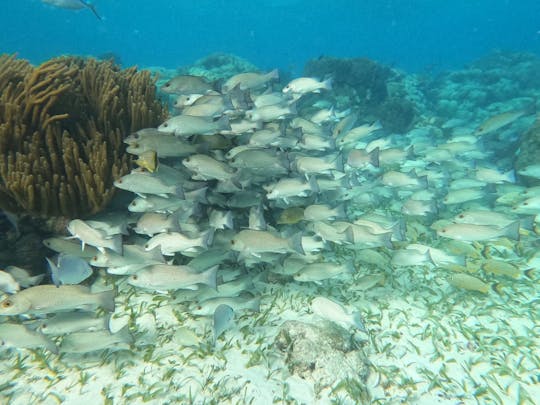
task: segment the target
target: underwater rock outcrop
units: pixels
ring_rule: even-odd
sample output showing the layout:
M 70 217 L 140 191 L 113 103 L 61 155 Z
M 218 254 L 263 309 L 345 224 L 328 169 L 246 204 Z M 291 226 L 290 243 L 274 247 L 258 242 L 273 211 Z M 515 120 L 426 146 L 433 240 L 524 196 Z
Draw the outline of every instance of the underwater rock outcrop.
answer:
M 129 160 L 123 144 L 123 136 L 142 128 L 155 126 L 163 120 L 165 113 L 162 105 L 155 97 L 155 87 L 149 73 L 133 68 L 122 70 L 110 62 L 76 57 L 61 57 L 52 59 L 37 67 L 11 56 L 3 55 L 0 59 L 0 207 L 14 212 L 43 217 L 62 216 L 71 218 L 91 215 L 101 211 L 111 199 L 115 191 L 113 181 L 129 171 Z
M 244 59 L 235 55 L 219 52 L 217 52 L 206 56 L 198 60 L 192 65 L 183 68 L 178 71 L 179 74 L 188 74 L 200 76 L 203 76 L 212 81 L 223 80 L 239 73 L 250 72 L 254 72 L 259 70 L 255 65 Z
M 306 76 L 322 77 L 333 77 L 333 89 L 338 96 L 348 96 L 358 107 L 362 115 L 376 119 L 380 119 L 383 127 L 395 132 L 404 132 L 409 129 L 415 117 L 414 103 L 403 97 L 395 95 L 391 97 L 388 90 L 388 84 L 397 74 L 388 67 L 366 58 L 344 58 L 322 57 L 307 62 L 304 69 Z M 345 104 L 350 105 L 350 101 Z
M 359 348 L 353 337 L 348 331 L 332 322 L 324 321 L 317 325 L 296 321 L 286 321 L 282 325 L 275 341 L 276 348 L 286 355 L 286 362 L 290 372 L 304 379 L 312 380 L 318 389 L 330 387 L 336 390 L 343 388 L 351 398 L 362 403 L 368 399 L 367 389 L 365 385 L 369 372 L 367 357 Z
M 521 138 L 517 155 L 515 162 L 515 168 L 517 172 L 521 171 L 530 165 L 538 164 L 540 153 L 540 119 L 537 119 L 536 123 L 524 134 L 521 137 Z M 532 177 L 520 176 L 520 181 L 528 186 L 536 186 L 540 185 L 540 180 Z

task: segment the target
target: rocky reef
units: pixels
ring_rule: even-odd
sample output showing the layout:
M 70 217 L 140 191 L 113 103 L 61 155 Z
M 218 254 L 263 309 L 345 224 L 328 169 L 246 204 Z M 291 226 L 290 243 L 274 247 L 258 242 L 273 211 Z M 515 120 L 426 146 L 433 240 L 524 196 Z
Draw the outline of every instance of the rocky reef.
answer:
M 384 127 L 390 131 L 401 133 L 409 129 L 415 117 L 415 107 L 413 102 L 407 98 L 405 92 L 391 91 L 400 87 L 395 85 L 401 81 L 399 74 L 388 67 L 366 58 L 335 58 L 326 56 L 306 62 L 304 71 L 306 76 L 322 77 L 332 77 L 333 87 L 338 100 L 342 99 L 343 107 L 353 105 L 357 106 L 361 114 L 369 119 L 379 119 Z

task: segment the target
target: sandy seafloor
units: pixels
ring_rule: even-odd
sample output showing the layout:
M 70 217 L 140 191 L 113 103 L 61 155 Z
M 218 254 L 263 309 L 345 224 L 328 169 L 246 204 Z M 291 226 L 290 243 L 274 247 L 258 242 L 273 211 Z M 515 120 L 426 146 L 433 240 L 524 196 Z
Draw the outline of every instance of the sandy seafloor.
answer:
M 311 404 L 340 403 L 355 403 L 343 392 L 315 391 L 313 382 L 289 375 L 281 354 L 271 348 L 280 323 L 290 319 L 308 321 L 313 319 L 308 312 L 308 298 L 318 293 L 348 302 L 350 307 L 361 309 L 370 337 L 365 349 L 372 366 L 368 384 L 373 403 L 456 404 L 482 403 L 486 404 L 533 403 L 540 394 L 539 374 L 540 354 L 537 349 L 540 343 L 536 303 L 539 295 L 538 282 L 517 282 L 520 294 L 484 295 L 456 291 L 435 273 L 424 268 L 399 270 L 383 287 L 375 287 L 367 291 L 356 291 L 346 283 L 333 280 L 324 288 L 301 285 L 261 285 L 263 299 L 260 314 L 247 313 L 237 320 L 236 327 L 223 335 L 213 350 L 211 343 L 211 325 L 209 317 L 194 322 L 165 301 L 157 305 L 150 294 L 138 293 L 137 298 L 143 309 L 135 322 L 143 332 L 136 333 L 138 344 L 146 340 L 149 345 L 139 346 L 135 352 L 119 352 L 106 355 L 66 355 L 60 360 L 52 353 L 11 350 L 2 354 L 1 371 L 3 384 L 13 385 L 8 390 L 13 404 L 182 403 L 300 403 Z M 183 347 L 169 340 L 175 328 L 184 325 L 204 334 L 198 348 Z
M 170 296 L 131 290 L 126 284 L 119 284 L 114 324 L 117 329 L 129 322 L 132 327 L 136 344 L 131 350 L 82 355 L 65 354 L 60 356 L 41 350 L 8 349 L 0 352 L 0 403 L 19 404 L 155 404 L 222 403 L 245 404 L 295 403 L 302 404 L 358 403 L 344 388 L 333 390 L 289 373 L 282 354 L 272 345 L 280 326 L 286 320 L 317 321 L 309 311 L 309 301 L 318 294 L 347 304 L 348 309 L 361 311 L 368 333 L 356 332 L 365 343 L 363 348 L 371 364 L 367 387 L 373 404 L 534 404 L 540 397 L 540 332 L 538 302 L 540 291 L 538 277 L 514 279 L 498 278 L 503 287 L 500 295 L 494 291 L 484 294 L 453 288 L 447 281 L 448 272 L 443 273 L 432 265 L 392 268 L 389 263 L 374 265 L 359 263 L 356 275 L 326 280 L 322 284 L 290 282 L 272 282 L 262 278 L 254 284 L 262 299 L 260 313 L 245 312 L 236 318 L 233 328 L 225 332 L 213 347 L 211 318 L 194 318 Z M 386 275 L 385 283 L 365 290 L 355 286 L 355 279 L 382 272 Z M 187 327 L 199 336 L 199 342 L 189 347 L 174 333 L 181 327 Z M 517 258 L 514 247 L 503 241 L 490 244 L 502 257 Z M 407 240 L 430 243 L 419 236 L 422 228 L 408 222 Z M 522 235 L 522 243 L 534 247 L 537 235 L 529 232 Z M 528 260 L 527 267 L 540 270 L 540 257 Z

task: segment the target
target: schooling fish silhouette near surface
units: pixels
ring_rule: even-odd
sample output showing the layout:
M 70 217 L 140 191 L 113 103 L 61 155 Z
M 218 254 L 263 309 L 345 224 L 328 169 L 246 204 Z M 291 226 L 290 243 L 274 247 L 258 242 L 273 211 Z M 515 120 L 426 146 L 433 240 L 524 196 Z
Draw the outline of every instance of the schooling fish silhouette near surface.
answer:
M 41 0 L 45 3 L 56 7 L 73 10 L 79 10 L 85 8 L 87 8 L 92 11 L 95 16 L 100 20 L 102 19 L 100 15 L 97 12 L 94 6 L 86 1 L 80 0 Z

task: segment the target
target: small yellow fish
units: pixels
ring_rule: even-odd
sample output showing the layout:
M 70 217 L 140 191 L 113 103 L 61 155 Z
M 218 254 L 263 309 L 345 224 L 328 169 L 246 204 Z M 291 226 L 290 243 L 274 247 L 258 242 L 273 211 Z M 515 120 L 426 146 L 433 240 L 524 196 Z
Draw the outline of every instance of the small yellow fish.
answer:
M 492 289 L 500 294 L 500 288 L 501 288 L 499 284 L 494 284 L 492 285 L 481 280 L 473 276 L 463 273 L 456 273 L 451 276 L 449 282 L 451 285 L 457 288 L 480 292 L 486 294 Z
M 134 161 L 138 166 L 147 170 L 152 173 L 156 170 L 158 162 L 157 158 L 157 154 L 155 151 L 149 150 L 138 155 L 138 159 Z
M 521 275 L 526 273 L 520 270 L 516 265 L 504 261 L 489 259 L 483 263 L 482 268 L 486 273 L 491 273 L 496 275 L 500 275 L 510 277 L 516 279 L 520 278 Z
M 298 207 L 292 207 L 286 209 L 282 211 L 277 220 L 277 224 L 296 224 L 304 219 L 304 208 Z

